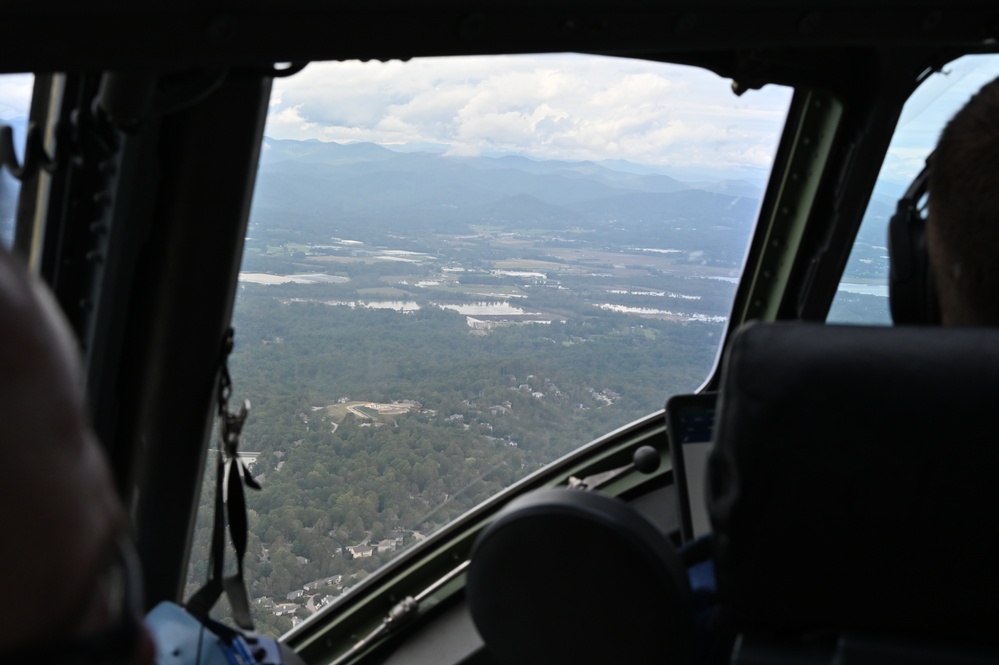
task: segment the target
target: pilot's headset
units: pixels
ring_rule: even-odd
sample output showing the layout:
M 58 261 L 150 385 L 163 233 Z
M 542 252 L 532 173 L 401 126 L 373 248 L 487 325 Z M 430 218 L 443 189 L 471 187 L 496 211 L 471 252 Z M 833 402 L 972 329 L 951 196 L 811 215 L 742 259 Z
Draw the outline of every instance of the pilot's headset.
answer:
M 928 254 L 925 209 L 925 202 L 933 155 L 931 154 L 922 170 L 915 178 L 897 205 L 897 209 L 889 223 L 887 242 L 890 261 L 889 282 L 890 311 L 895 324 L 940 324 L 940 315 L 938 297 Z

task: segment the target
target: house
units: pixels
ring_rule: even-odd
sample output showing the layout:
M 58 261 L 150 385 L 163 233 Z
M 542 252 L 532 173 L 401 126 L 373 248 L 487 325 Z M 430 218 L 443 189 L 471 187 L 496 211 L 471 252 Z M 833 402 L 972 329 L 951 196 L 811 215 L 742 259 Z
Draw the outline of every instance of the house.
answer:
M 371 557 L 375 551 L 374 547 L 366 545 L 356 545 L 354 546 L 349 546 L 346 548 L 354 558 L 360 558 Z
M 329 586 L 335 586 L 340 584 L 342 580 L 342 575 L 336 575 L 315 580 L 304 585 L 303 588 L 306 591 L 315 591 L 321 588 Z
M 282 604 L 275 605 L 271 612 L 276 616 L 281 616 L 294 614 L 300 606 L 295 603 L 280 603 Z

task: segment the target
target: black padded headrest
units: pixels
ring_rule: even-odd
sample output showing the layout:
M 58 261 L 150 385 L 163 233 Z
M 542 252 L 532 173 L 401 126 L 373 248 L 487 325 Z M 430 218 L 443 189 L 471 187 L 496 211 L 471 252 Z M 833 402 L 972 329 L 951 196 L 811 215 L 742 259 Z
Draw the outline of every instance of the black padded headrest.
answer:
M 996 547 L 999 527 L 999 418 L 999 330 L 928 327 L 874 328 L 795 323 L 747 325 L 734 336 L 724 365 L 714 449 L 709 462 L 709 509 L 715 534 L 717 574 L 722 610 L 737 629 L 774 631 L 855 630 L 992 643 L 999 640 L 999 551 Z
M 693 648 L 693 626 L 689 583 L 682 563 L 664 535 L 627 504 L 610 496 L 581 490 L 551 489 L 531 493 L 512 501 L 476 539 L 467 576 L 466 594 L 472 617 L 488 649 L 501 665 L 601 664 L 689 663 Z

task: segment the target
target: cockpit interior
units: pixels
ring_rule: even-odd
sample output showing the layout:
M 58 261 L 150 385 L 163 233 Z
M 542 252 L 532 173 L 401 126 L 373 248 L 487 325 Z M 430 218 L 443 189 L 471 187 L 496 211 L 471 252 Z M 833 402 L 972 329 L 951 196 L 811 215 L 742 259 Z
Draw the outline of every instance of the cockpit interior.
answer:
M 0 10 L 0 238 L 50 287 L 74 331 L 84 361 L 89 415 L 130 516 L 143 572 L 146 609 L 164 600 L 186 603 L 203 580 L 214 510 L 216 426 L 252 392 L 238 465 L 263 488 L 247 487 L 243 542 L 249 600 L 257 623 L 309 665 L 596 663 L 984 663 L 999 660 L 993 532 L 999 508 L 992 472 L 999 458 L 991 405 L 999 390 L 999 335 L 983 326 L 946 326 L 897 314 L 906 295 L 889 294 L 889 269 L 915 290 L 925 279 L 888 251 L 888 222 L 907 206 L 918 218 L 926 188 L 914 188 L 947 120 L 983 85 L 999 76 L 999 5 L 985 1 L 809 0 L 445 2 L 106 2 L 9 3 Z

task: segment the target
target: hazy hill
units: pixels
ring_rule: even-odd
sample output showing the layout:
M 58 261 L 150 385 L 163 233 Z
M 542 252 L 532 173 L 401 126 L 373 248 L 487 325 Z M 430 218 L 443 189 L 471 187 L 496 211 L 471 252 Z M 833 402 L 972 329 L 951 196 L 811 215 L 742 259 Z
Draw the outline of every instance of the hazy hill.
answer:
M 371 143 L 342 144 L 319 141 L 314 139 L 302 141 L 265 138 L 261 155 L 261 165 L 284 161 L 296 161 L 310 163 L 340 164 L 390 159 L 399 154 Z
M 282 227 L 307 234 L 316 233 L 315 242 L 325 240 L 331 227 L 340 232 L 387 234 L 401 225 L 416 231 L 454 233 L 469 232 L 471 225 L 484 225 L 512 232 L 526 229 L 560 231 L 584 225 L 604 229 L 619 241 L 646 243 L 668 232 L 675 239 L 677 227 L 710 231 L 701 242 L 718 243 L 717 232 L 751 225 L 758 207 L 759 191 L 746 181 L 727 181 L 688 183 L 625 161 L 603 163 L 535 160 L 516 155 L 497 157 L 451 157 L 431 152 L 398 152 L 370 143 L 343 144 L 267 139 L 263 150 L 254 210 L 258 222 L 280 221 Z

